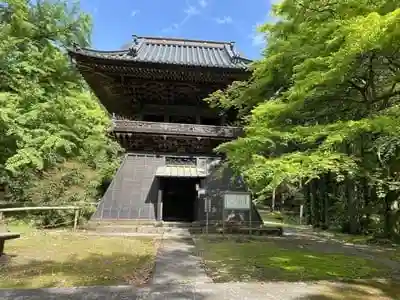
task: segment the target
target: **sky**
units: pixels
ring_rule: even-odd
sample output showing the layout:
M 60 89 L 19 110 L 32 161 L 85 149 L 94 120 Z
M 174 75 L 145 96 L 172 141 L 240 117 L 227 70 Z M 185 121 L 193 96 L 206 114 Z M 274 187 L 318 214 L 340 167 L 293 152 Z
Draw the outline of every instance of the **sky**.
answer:
M 92 48 L 100 50 L 118 50 L 132 40 L 132 35 L 145 36 L 173 37 L 208 40 L 235 42 L 237 50 L 244 56 L 250 59 L 260 58 L 260 52 L 265 44 L 263 36 L 257 33 L 256 28 L 258 24 L 264 23 L 271 18 L 270 12 L 272 0 L 145 0 L 115 0 L 111 1 L 99 0 L 81 0 L 81 8 L 92 16 L 93 22 Z

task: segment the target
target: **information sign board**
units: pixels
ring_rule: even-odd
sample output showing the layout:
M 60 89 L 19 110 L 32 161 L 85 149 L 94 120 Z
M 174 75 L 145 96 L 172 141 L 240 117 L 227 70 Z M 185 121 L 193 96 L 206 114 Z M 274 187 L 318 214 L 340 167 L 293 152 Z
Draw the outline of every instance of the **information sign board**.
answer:
M 224 209 L 241 210 L 250 210 L 251 201 L 251 197 L 249 193 L 228 192 L 226 192 L 224 196 Z
M 204 200 L 205 207 L 204 208 L 204 212 L 208 213 L 211 212 L 211 199 L 208 197 L 207 196 Z

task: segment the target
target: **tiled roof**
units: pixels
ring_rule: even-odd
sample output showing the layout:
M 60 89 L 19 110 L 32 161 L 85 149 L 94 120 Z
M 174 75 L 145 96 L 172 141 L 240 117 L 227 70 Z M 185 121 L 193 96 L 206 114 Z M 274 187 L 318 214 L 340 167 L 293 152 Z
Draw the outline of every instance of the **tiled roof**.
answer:
M 232 68 L 246 69 L 248 65 L 251 61 L 242 57 L 235 51 L 233 43 L 208 41 L 163 38 L 145 37 L 135 37 L 132 45 L 127 49 L 116 51 L 101 51 L 84 48 L 78 48 L 69 51 L 72 56 L 76 56 L 76 54 L 113 60 L 131 61 L 140 62 L 170 64 L 179 65 L 209 67 Z
M 194 166 L 186 166 L 178 165 L 174 166 L 170 165 L 172 166 L 164 166 L 158 167 L 156 172 L 156 176 L 163 177 L 206 177 L 207 175 L 206 171 L 200 168 L 198 168 Z

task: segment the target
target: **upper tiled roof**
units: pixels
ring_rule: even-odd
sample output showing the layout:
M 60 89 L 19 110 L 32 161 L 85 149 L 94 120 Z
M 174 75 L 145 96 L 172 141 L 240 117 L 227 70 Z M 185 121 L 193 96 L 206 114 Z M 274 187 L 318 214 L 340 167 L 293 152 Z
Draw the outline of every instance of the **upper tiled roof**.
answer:
M 71 55 L 81 54 L 82 55 L 106 59 L 115 60 L 143 62 L 192 66 L 246 69 L 248 65 L 251 61 L 242 57 L 235 51 L 233 43 L 195 40 L 149 37 L 138 37 L 134 36 L 134 40 L 132 44 L 129 48 L 118 51 L 101 51 L 84 48 L 78 48 L 69 51 Z

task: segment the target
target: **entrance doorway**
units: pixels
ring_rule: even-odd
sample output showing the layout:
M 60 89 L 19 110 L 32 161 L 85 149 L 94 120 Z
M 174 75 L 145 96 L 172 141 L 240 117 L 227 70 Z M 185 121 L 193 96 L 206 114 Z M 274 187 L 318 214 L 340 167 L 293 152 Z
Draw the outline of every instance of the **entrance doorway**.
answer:
M 195 219 L 195 205 L 197 197 L 196 185 L 200 180 L 197 178 L 168 177 L 162 179 L 163 183 L 162 204 L 162 217 L 163 221 L 184 222 L 193 222 Z

